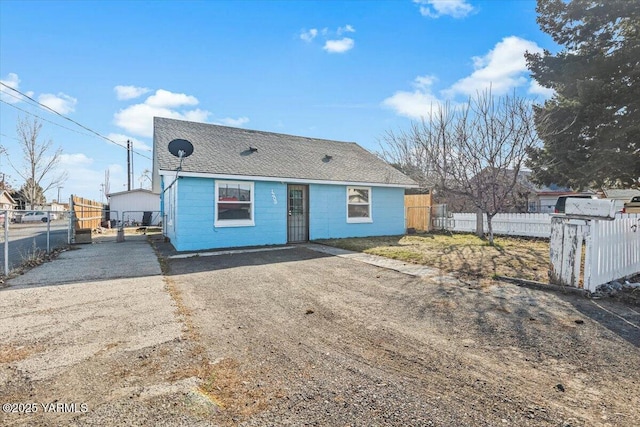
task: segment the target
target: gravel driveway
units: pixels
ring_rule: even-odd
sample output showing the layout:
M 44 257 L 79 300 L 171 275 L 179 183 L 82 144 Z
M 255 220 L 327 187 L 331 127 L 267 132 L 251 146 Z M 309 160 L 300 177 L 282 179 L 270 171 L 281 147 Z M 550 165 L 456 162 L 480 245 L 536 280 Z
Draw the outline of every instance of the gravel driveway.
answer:
M 502 283 L 482 286 L 460 282 L 430 269 L 407 269 L 427 276 L 420 278 L 358 261 L 361 255 L 335 256 L 300 247 L 236 254 L 173 259 L 159 263 L 144 236 L 132 237 L 122 244 L 109 239 L 60 254 L 58 258 L 9 281 L 9 287 L 0 290 L 0 402 L 21 406 L 0 413 L 0 425 L 33 426 L 67 425 L 82 426 L 126 425 L 175 426 L 243 425 L 248 426 L 625 426 L 640 425 L 640 325 L 638 309 L 607 300 L 591 301 L 582 297 L 537 291 Z
M 208 365 L 206 393 L 220 408 L 213 416 L 214 424 L 259 426 L 268 425 L 377 426 L 393 425 L 488 426 L 640 426 L 640 336 L 637 322 L 623 334 L 617 334 L 590 315 L 589 302 L 581 297 L 537 291 L 502 283 L 486 286 L 416 278 L 386 269 L 297 247 L 287 250 L 169 260 L 167 278 Z M 607 306 L 612 309 L 638 314 L 633 308 Z

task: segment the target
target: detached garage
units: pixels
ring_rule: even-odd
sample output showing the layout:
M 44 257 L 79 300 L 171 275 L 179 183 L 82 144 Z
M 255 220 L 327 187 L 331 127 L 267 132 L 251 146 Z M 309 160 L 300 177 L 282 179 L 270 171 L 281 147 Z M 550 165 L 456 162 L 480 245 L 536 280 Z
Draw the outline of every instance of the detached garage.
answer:
M 109 194 L 110 219 L 124 222 L 124 226 L 155 225 L 159 225 L 161 220 L 160 211 L 160 195 L 149 190 L 143 189 L 137 189 L 133 190 Z

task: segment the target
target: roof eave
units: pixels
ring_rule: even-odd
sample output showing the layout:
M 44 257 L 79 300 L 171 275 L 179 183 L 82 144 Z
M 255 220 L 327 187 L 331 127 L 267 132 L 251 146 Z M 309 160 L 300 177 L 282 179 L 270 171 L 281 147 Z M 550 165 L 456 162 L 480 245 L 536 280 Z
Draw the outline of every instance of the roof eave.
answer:
M 312 184 L 339 185 L 348 185 L 371 186 L 397 188 L 419 188 L 419 184 L 401 183 L 375 182 L 357 181 L 354 180 L 344 181 L 287 177 L 275 177 L 247 175 L 222 174 L 195 172 L 188 172 L 182 171 L 177 174 L 181 177 L 188 177 L 233 180 L 260 181 L 289 183 Z M 166 170 L 160 169 L 158 175 L 176 177 L 176 170 Z

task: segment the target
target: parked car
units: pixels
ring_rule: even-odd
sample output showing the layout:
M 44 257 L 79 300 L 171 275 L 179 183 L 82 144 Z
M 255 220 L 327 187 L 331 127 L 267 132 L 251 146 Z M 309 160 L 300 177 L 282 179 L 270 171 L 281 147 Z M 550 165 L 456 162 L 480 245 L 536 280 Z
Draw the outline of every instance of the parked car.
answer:
M 623 213 L 640 213 L 640 196 L 634 196 L 630 201 L 624 204 Z
M 38 221 L 46 223 L 49 219 L 53 220 L 57 219 L 56 215 L 51 212 L 48 216 L 47 212 L 37 211 L 31 211 L 33 212 L 28 212 L 22 215 L 20 222 L 24 223 L 29 222 L 38 222 Z
M 578 198 L 597 199 L 597 197 L 592 195 L 569 195 L 567 196 L 560 196 L 557 201 L 555 206 L 554 213 L 559 214 L 557 213 L 563 214 L 565 213 L 566 201 L 569 198 Z

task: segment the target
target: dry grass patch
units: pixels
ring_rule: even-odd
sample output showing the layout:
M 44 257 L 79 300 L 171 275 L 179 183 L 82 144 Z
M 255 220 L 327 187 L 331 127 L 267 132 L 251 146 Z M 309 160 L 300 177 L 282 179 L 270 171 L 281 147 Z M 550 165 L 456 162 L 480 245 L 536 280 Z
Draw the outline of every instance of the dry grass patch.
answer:
M 320 243 L 351 250 L 433 267 L 456 275 L 489 278 L 499 275 L 546 282 L 549 262 L 549 242 L 541 239 L 522 239 L 514 237 L 495 237 L 495 246 L 489 246 L 486 240 L 481 239 L 472 234 L 427 234 L 423 235 L 392 236 L 320 240 Z

